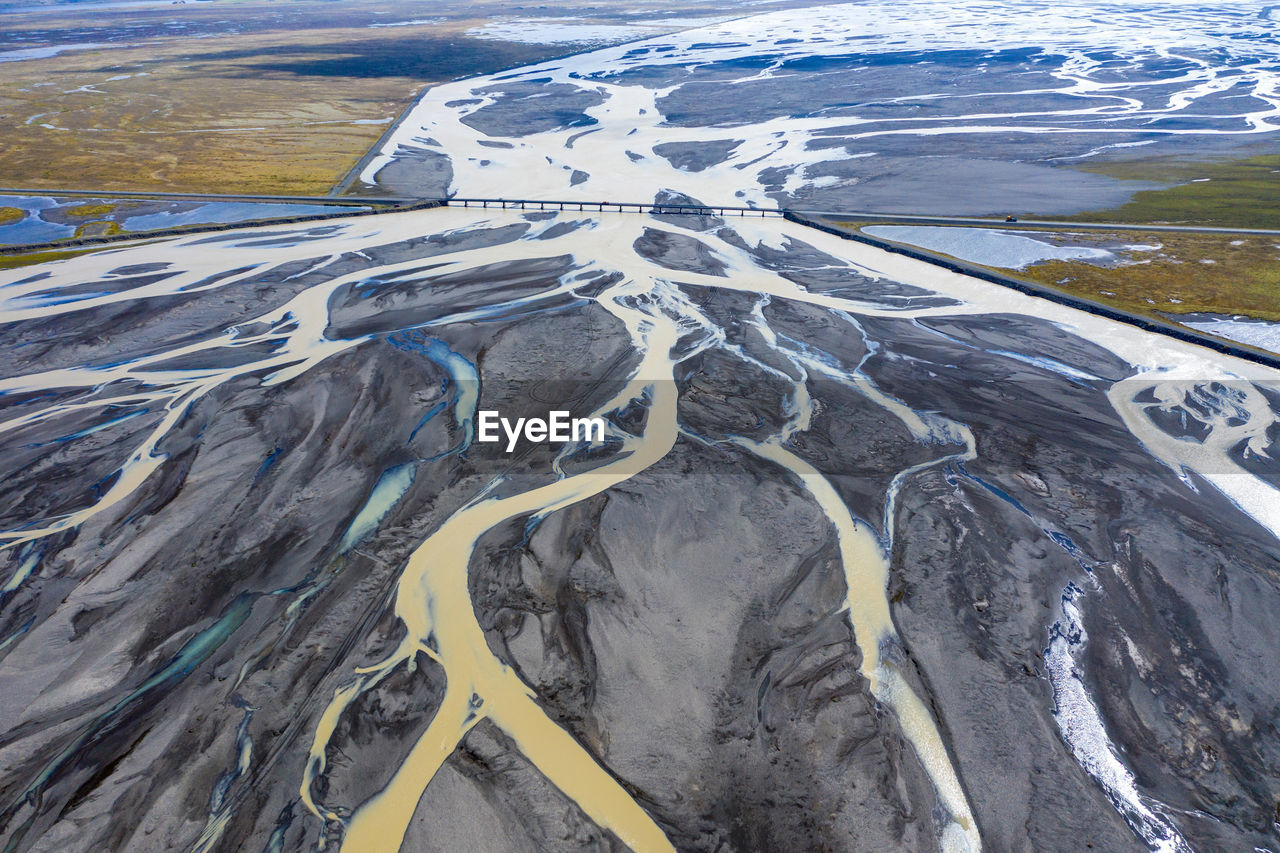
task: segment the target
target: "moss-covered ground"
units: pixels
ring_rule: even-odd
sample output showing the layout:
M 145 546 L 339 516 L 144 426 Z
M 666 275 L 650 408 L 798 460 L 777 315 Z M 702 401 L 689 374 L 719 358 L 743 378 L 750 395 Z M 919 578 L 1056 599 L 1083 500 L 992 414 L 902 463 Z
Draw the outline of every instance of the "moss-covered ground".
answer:
M 1143 261 L 1114 267 L 1101 267 L 1078 261 L 1051 261 L 1030 266 L 1014 275 L 1072 292 L 1136 313 L 1161 315 L 1202 312 L 1243 315 L 1280 322 L 1280 237 L 1130 232 L 1120 236 L 1135 243 L 1160 244 L 1161 250 L 1133 256 Z
M 83 223 L 76 227 L 75 238 L 91 238 L 120 235 L 126 230 L 117 222 L 110 220 L 97 220 Z
M 96 48 L 3 64 L 0 74 L 0 183 L 11 187 L 310 195 L 326 193 L 338 183 L 421 91 L 431 84 L 521 66 L 589 49 L 589 44 L 535 44 L 475 37 L 475 30 L 496 19 L 569 16 L 584 24 L 741 12 L 738 4 L 715 0 L 655 0 L 640 10 L 629 0 L 527 4 L 514 0 L 387 0 L 375 4 L 318 0 L 220 0 L 216 3 L 123 4 L 108 11 L 39 2 L 0 12 L 0 31 L 20 46 L 62 41 L 63 30 Z M 831 0 L 778 0 L 770 8 L 820 4 Z M 668 23 L 652 33 L 679 27 Z
M 537 61 L 565 52 L 563 47 L 465 39 L 464 30 L 478 21 L 462 19 L 448 25 L 342 29 L 315 26 L 244 33 L 223 38 L 158 38 L 145 45 L 70 52 L 42 59 L 7 63 L 0 78 L 0 173 L 8 187 L 322 195 L 331 189 L 427 83 Z M 237 14 L 271 16 L 276 3 L 235 3 Z M 333 2 L 296 5 L 334 8 Z
M 0 270 L 12 269 L 69 258 L 93 250 L 73 250 L 69 251 L 50 251 L 4 254 L 0 254 Z
M 1125 180 L 1142 180 L 1178 184 L 1166 189 L 1137 192 L 1128 204 L 1115 209 L 1092 211 L 1064 218 L 1095 222 L 1192 224 L 1226 227 L 1280 229 L 1280 154 L 1242 158 L 1204 161 L 1172 158 L 1155 158 L 1131 161 L 1102 162 L 1081 168 Z
M 118 202 L 100 202 L 98 203 L 88 203 L 67 208 L 65 212 L 70 216 L 78 218 L 84 218 L 104 216 L 114 211 L 120 206 Z
M 1135 314 L 1160 317 L 1199 312 L 1247 316 L 1270 321 L 1280 321 L 1280 236 L 1134 231 L 1083 232 L 1047 231 L 1036 237 L 1057 243 L 1109 247 L 1122 261 L 1110 266 L 1076 260 L 1053 260 L 1018 269 L 985 267 L 1001 274 L 1042 284 Z M 1125 250 L 1125 246 L 1159 246 L 1153 250 Z M 867 223 L 839 223 L 852 231 Z

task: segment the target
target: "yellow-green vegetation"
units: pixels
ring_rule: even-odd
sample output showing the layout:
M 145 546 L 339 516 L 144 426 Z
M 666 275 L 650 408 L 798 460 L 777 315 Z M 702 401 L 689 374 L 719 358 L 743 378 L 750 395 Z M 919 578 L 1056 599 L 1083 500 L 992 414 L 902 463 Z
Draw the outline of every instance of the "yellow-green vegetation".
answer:
M 99 220 L 85 223 L 78 226 L 75 233 L 75 238 L 92 238 L 117 235 L 125 232 L 119 223 L 109 220 Z
M 106 215 L 116 210 L 119 206 L 118 202 L 111 203 L 89 203 L 72 207 L 66 209 L 65 213 L 71 216 L 79 218 L 97 217 Z
M 1200 312 L 1248 316 L 1263 320 L 1280 321 L 1280 236 L 1219 234 L 1186 232 L 1131 231 L 1083 232 L 1043 231 L 1035 237 L 1049 242 L 1108 248 L 1123 261 L 1110 267 L 1077 260 L 1051 260 L 1020 269 L 985 266 L 993 272 L 1036 283 L 1136 314 L 1161 317 Z M 854 231 L 870 223 L 845 222 L 839 225 Z M 1157 248 L 1126 250 L 1125 246 Z
M 1160 315 L 1202 312 L 1243 315 L 1280 322 L 1280 237 L 1128 232 L 1112 235 L 1117 241 L 1162 246 L 1159 251 L 1132 253 L 1130 260 L 1145 261 L 1114 267 L 1101 267 L 1077 261 L 1052 261 L 1033 265 L 1013 275 L 1090 298 L 1135 313 Z
M 22 220 L 26 217 L 26 212 L 20 208 L 12 207 L 0 207 L 0 225 L 11 224 Z
M 580 23 L 617 23 L 637 15 L 632 0 L 593 0 L 588 4 L 526 4 L 521 0 L 474 0 L 440 3 L 388 0 L 374 4 L 308 0 L 220 0 L 216 3 L 157 3 L 100 10 L 36 1 L 0 11 L 0 30 L 26 34 L 33 44 L 55 41 L 60 30 L 75 30 L 77 41 L 98 47 L 4 64 L 0 82 L 0 182 L 13 187 L 322 195 L 336 185 L 428 84 L 531 64 L 581 50 L 584 46 L 532 44 L 471 37 L 470 32 L 498 18 L 571 15 Z M 646 18 L 740 14 L 739 4 L 725 0 L 657 0 L 646 5 Z M 832 0 L 771 0 L 773 9 L 824 3 Z
M 59 260 L 85 254 L 87 250 L 80 250 L 76 251 L 53 251 L 33 252 L 18 254 L 0 254 L 0 270 L 12 269 Z
M 564 47 L 465 38 L 465 30 L 485 23 L 471 11 L 453 20 L 390 28 L 369 28 L 368 21 L 423 19 L 421 3 L 379 4 L 393 17 L 369 18 L 353 26 L 339 26 L 336 17 L 355 13 L 331 2 L 250 2 L 144 7 L 127 13 L 144 27 L 116 46 L 6 64 L 0 79 L 0 172 L 6 185 L 47 188 L 289 194 L 324 194 L 330 190 L 428 83 L 540 61 L 567 52 Z M 34 11 L 28 16 L 5 16 L 0 26 L 28 29 L 63 27 L 105 28 L 119 19 L 73 15 L 63 9 L 56 14 Z M 234 14 L 248 31 L 217 32 L 216 22 Z M 189 24 L 188 35 L 175 36 L 164 24 L 178 14 Z M 91 41 L 108 42 L 108 33 Z
M 1081 168 L 1115 178 L 1179 184 L 1168 189 L 1137 192 L 1129 204 L 1113 210 L 1093 211 L 1066 218 L 1097 222 L 1201 224 L 1228 227 L 1280 229 L 1280 154 L 1215 161 L 1194 161 L 1172 158 L 1153 158 L 1145 160 L 1096 163 Z

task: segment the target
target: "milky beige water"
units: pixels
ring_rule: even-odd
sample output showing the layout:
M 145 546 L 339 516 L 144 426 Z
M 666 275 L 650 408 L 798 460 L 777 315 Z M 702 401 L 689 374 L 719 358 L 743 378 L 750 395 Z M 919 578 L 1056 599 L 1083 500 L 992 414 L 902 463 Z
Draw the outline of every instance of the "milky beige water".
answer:
M 385 788 L 358 809 L 348 823 L 343 851 L 397 852 L 426 786 L 470 728 L 483 718 L 500 727 L 543 774 L 596 822 L 637 851 L 672 849 L 656 824 L 578 742 L 547 718 L 524 683 L 491 653 L 474 613 L 467 586 L 467 567 L 480 536 L 511 518 L 551 512 L 612 487 L 667 455 L 678 432 L 672 349 L 683 335 L 699 336 L 709 346 L 723 341 L 723 333 L 667 280 L 672 272 L 636 256 L 630 245 L 643 233 L 643 219 L 607 216 L 595 226 L 592 243 L 601 243 L 592 255 L 624 273 L 624 280 L 598 297 L 599 303 L 624 323 L 642 360 L 625 390 L 600 409 L 605 412 L 647 394 L 650 401 L 644 434 L 628 437 L 615 459 L 603 466 L 512 497 L 481 497 L 452 516 L 412 554 L 397 587 L 395 610 L 407 629 L 406 639 L 394 653 L 337 692 L 318 725 L 300 794 L 314 813 L 335 818 L 312 799 L 311 785 L 325 767 L 324 751 L 342 713 L 360 695 L 396 667 L 424 652 L 442 665 L 447 681 L 445 696 L 433 720 Z M 778 443 L 745 443 L 753 452 L 796 473 L 835 527 L 846 572 L 848 614 L 863 656 L 862 672 L 875 696 L 892 708 L 925 767 L 951 819 L 941 838 L 949 850 L 979 850 L 981 846 L 965 795 L 931 716 L 898 672 L 880 660 L 880 643 L 896 639 L 886 597 L 888 558 L 873 528 L 852 518 L 829 481 Z M 681 282 L 800 300 L 831 309 L 852 309 L 881 316 L 926 316 L 944 312 L 938 307 L 907 310 L 859 300 L 809 293 L 796 284 L 760 268 L 738 247 L 715 239 L 719 260 L 731 270 L 727 277 L 681 272 Z M 865 394 L 883 406 L 892 403 L 862 378 L 853 379 Z M 909 419 L 915 414 L 898 403 L 894 414 Z M 945 313 L 964 312 L 963 306 L 950 306 Z
M 480 536 L 505 520 L 529 514 L 551 512 L 608 489 L 665 456 L 676 439 L 676 395 L 670 352 L 679 335 L 673 318 L 627 306 L 653 293 L 654 281 L 630 279 L 599 301 L 625 324 L 643 358 L 629 385 L 628 397 L 637 398 L 646 393 L 651 402 L 643 435 L 630 438 L 612 463 L 514 496 L 481 498 L 455 513 L 412 554 L 397 587 L 395 610 L 408 632 L 402 647 L 373 672 L 385 672 L 425 651 L 443 667 L 448 681 L 440 709 L 387 786 L 359 809 L 348 824 L 342 850 L 353 852 L 397 851 L 426 786 L 469 729 L 482 718 L 500 727 L 532 763 L 594 821 L 637 851 L 673 851 L 664 834 L 623 788 L 575 739 L 548 718 L 527 687 L 511 669 L 492 655 L 477 621 L 467 585 L 467 566 Z M 340 713 L 359 692 L 345 691 L 336 696 L 321 722 L 321 732 L 330 736 Z M 308 803 L 313 772 L 322 767 L 325 739 L 317 737 L 301 794 Z
M 777 220 L 735 221 L 732 227 L 749 244 L 784 249 L 788 239 L 808 243 L 842 260 L 851 272 L 924 286 L 955 300 L 954 304 L 915 309 L 857 296 L 814 293 L 756 264 L 751 255 L 719 233 L 700 233 L 632 214 L 581 218 L 579 230 L 547 240 L 522 240 L 441 255 L 438 274 L 499 262 L 574 253 L 578 272 L 621 272 L 621 281 L 593 298 L 623 324 L 641 361 L 626 387 L 598 410 L 603 413 L 644 398 L 649 412 L 642 435 L 614 431 L 618 449 L 606 464 L 522 493 L 500 497 L 484 492 L 443 523 L 411 556 L 397 585 L 395 610 L 408 631 L 401 647 L 375 666 L 352 672 L 317 722 L 301 789 L 302 800 L 316 815 L 338 820 L 336 812 L 313 799 L 312 784 L 325 770 L 325 750 L 345 709 L 397 667 L 425 654 L 441 663 L 447 680 L 444 700 L 425 733 L 409 750 L 386 788 L 358 807 L 348 823 L 344 850 L 396 851 L 426 785 L 472 726 L 483 718 L 503 729 L 537 768 L 591 818 L 636 850 L 671 850 L 665 834 L 601 764 L 543 712 L 527 686 L 489 650 L 467 592 L 467 567 L 480 536 L 509 519 L 547 514 L 609 489 L 666 455 L 679 433 L 672 346 L 724 346 L 725 333 L 674 285 L 735 290 L 763 299 L 793 300 L 828 310 L 857 328 L 852 315 L 907 318 L 1002 312 L 1044 317 L 1111 349 L 1144 371 L 1128 386 L 1112 388 L 1112 402 L 1136 435 L 1175 470 L 1195 470 L 1261 521 L 1272 522 L 1280 494 L 1229 458 L 1232 445 L 1264 435 L 1269 409 L 1259 394 L 1242 393 L 1201 445 L 1174 441 L 1153 430 L 1134 396 L 1146 386 L 1167 404 L 1202 376 L 1273 377 L 1271 372 L 923 264 Z M 112 382 L 132 383 L 130 394 L 54 403 L 0 423 L 0 431 L 28 426 L 83 407 L 159 403 L 161 415 L 122 464 L 115 485 L 79 510 L 0 533 L 0 549 L 16 548 L 78 525 L 121 504 L 164 464 L 157 446 L 196 400 L 233 378 L 257 374 L 264 385 L 281 383 L 370 338 L 326 339 L 329 301 L 340 285 L 376 275 L 385 280 L 412 273 L 417 261 L 380 265 L 333 277 L 227 333 L 116 365 L 53 370 L 0 379 L 0 391 L 107 388 Z M 805 370 L 842 381 L 899 419 L 916 438 L 972 445 L 971 437 L 935 436 L 937 419 L 901 404 L 856 371 L 841 372 L 775 340 L 758 305 L 752 320 L 776 352 L 798 370 L 792 421 L 774 439 L 738 444 L 794 476 L 826 514 L 837 536 L 846 579 L 849 620 L 863 657 L 860 670 L 875 697 L 891 710 L 927 772 L 948 815 L 940 839 L 946 849 L 978 851 L 981 842 L 961 784 L 931 712 L 882 649 L 896 640 L 886 594 L 893 513 L 887 510 L 882 533 L 851 515 L 828 480 L 786 448 L 786 439 L 809 424 Z M 75 303 L 34 305 L 11 288 L 34 293 L 32 283 L 14 282 L 0 300 L 0 318 L 68 316 L 86 307 L 214 289 L 242 278 L 210 279 L 212 271 L 266 268 L 312 257 L 316 248 L 190 244 L 189 238 L 51 263 L 40 288 L 72 287 L 116 267 L 162 259 L 179 270 L 176 278 Z M 349 252 L 452 229 L 460 231 L 521 221 L 517 214 L 443 209 L 338 222 L 334 246 Z M 726 270 L 725 276 L 669 270 L 637 256 L 633 244 L 647 226 L 683 233 L 702 241 Z M 276 346 L 256 361 L 200 370 L 171 370 L 165 361 L 241 342 L 273 342 Z M 53 684 L 73 662 L 50 662 L 28 678 Z M 35 565 L 25 556 L 6 589 L 22 582 Z M 440 325 L 483 317 L 476 309 L 434 320 Z M 574 281 L 563 281 L 551 293 L 574 293 Z M 317 258 L 312 267 L 323 268 L 336 254 Z M 75 595 L 94 595 L 96 579 Z M 40 642 L 39 625 L 28 640 Z
M 867 680 L 873 695 L 892 709 L 901 729 L 914 748 L 952 819 L 942 838 L 948 851 L 981 850 L 981 841 L 965 794 L 931 714 L 894 664 L 881 659 L 880 646 L 897 637 L 890 613 L 886 590 L 889 579 L 889 557 L 880 538 L 869 526 L 853 518 L 831 483 L 816 469 L 777 442 L 755 442 L 739 438 L 738 443 L 795 474 L 835 527 L 846 580 L 846 607 L 862 657 L 860 671 Z

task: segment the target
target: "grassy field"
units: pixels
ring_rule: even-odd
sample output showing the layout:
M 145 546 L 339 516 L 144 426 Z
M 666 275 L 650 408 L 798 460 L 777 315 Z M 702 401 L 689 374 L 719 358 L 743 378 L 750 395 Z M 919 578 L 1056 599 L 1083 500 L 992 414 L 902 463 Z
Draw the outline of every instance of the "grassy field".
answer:
M 65 212 L 71 216 L 81 218 L 104 216 L 114 211 L 120 206 L 119 203 L 107 202 L 101 202 L 99 203 L 88 203 L 68 208 Z
M 1109 267 L 1078 261 L 1055 260 L 1034 264 L 1022 269 L 985 267 L 995 272 L 1042 284 L 1135 314 L 1158 317 L 1199 312 L 1246 316 L 1280 322 L 1280 237 L 1183 233 L 1147 232 L 1136 230 L 1119 232 L 1053 232 L 1052 243 L 1066 237 L 1071 245 L 1110 247 L 1124 262 Z M 1157 250 L 1145 251 L 1115 249 L 1117 245 L 1158 246 Z M 867 223 L 839 223 L 852 231 Z
M 77 226 L 74 237 L 79 238 L 91 238 L 113 236 L 124 233 L 124 229 L 119 223 L 109 220 L 98 220 L 83 223 Z
M 563 48 L 466 39 L 460 34 L 478 21 L 465 19 L 446 25 L 351 29 L 309 28 L 194 38 L 162 38 L 144 45 L 71 52 L 49 58 L 0 64 L 0 170 L 5 184 L 31 187 L 318 194 L 326 193 L 427 83 L 534 61 L 562 52 Z M 259 4 L 236 4 L 237 14 L 256 15 Z
M 1204 161 L 1166 158 L 1098 163 L 1080 168 L 1116 178 L 1180 184 L 1167 189 L 1137 192 L 1129 204 L 1112 210 L 1095 211 L 1064 218 L 1100 222 L 1197 224 L 1231 227 L 1280 229 L 1280 154 L 1245 158 Z
M 528 5 L 510 0 L 387 0 L 378 4 L 304 0 L 215 0 L 211 2 L 89 9 L 0 3 L 0 52 L 79 43 L 93 47 L 36 59 L 0 63 L 0 184 L 21 187 L 322 195 L 330 190 L 428 84 L 534 63 L 590 48 L 584 44 L 529 44 L 473 37 L 469 32 L 496 19 L 573 16 L 577 23 L 647 23 L 673 16 L 743 14 L 743 0 L 655 0 L 639 10 L 628 0 Z M 770 9 L 829 2 L 833 0 L 779 0 Z M 651 35 L 676 28 L 668 23 L 642 34 Z
M 466 34 L 492 17 L 526 8 L 508 3 L 422 3 L 400 0 L 374 5 L 302 0 L 221 0 L 209 3 L 150 6 L 100 12 L 31 9 L 0 15 L 0 49 L 28 47 L 16 38 L 68 40 L 98 46 L 0 66 L 0 183 L 28 187 L 323 195 L 329 191 L 427 84 L 538 62 L 582 48 L 478 39 Z M 600 15 L 625 5 L 620 0 L 607 0 L 595 8 Z
M 1160 244 L 1160 251 L 1138 256 L 1147 262 L 1107 268 L 1076 261 L 1054 261 L 1033 265 L 1014 274 L 1020 277 L 1073 292 L 1135 313 L 1160 315 L 1202 312 L 1243 315 L 1280 322 L 1280 238 L 1198 234 L 1141 233 L 1135 231 L 1116 236 L 1133 243 Z

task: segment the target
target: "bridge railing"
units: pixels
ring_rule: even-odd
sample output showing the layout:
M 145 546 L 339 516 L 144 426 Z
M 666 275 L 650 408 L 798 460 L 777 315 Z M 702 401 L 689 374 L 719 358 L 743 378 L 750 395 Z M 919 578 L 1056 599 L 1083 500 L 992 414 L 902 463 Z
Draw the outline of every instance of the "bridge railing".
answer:
M 693 215 L 783 217 L 784 210 L 741 206 L 672 204 L 648 202 L 631 202 L 481 198 L 453 198 L 439 200 L 446 206 L 451 206 L 533 210 L 600 212 L 623 212 L 646 213 L 656 215 Z

